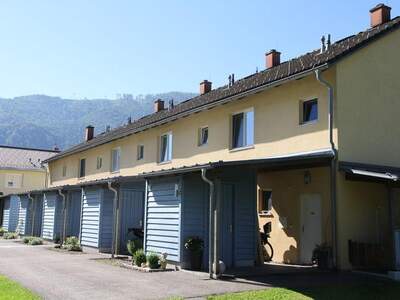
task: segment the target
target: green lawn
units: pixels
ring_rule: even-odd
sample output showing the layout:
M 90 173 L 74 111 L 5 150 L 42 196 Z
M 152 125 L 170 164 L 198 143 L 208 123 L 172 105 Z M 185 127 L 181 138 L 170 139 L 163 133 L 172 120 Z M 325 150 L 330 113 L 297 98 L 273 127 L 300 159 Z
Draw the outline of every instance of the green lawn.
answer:
M 366 299 L 400 299 L 400 284 L 393 282 L 385 282 L 379 281 L 372 284 L 370 283 L 363 285 L 349 285 L 333 286 L 298 289 L 274 288 L 263 290 L 212 296 L 208 297 L 209 300 L 249 300 L 274 299 L 272 300 L 291 299 L 297 300 L 310 299 L 338 299 L 342 300 L 347 299 L 351 300 Z
M 14 282 L 1 275 L 0 276 L 0 300 L 23 300 L 40 299 L 40 297 L 38 296 Z

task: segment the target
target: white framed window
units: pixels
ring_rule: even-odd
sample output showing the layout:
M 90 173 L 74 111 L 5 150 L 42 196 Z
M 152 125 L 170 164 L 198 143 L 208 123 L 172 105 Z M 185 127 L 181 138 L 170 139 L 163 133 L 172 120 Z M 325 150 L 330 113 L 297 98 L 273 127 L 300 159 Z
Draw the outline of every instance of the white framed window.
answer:
M 208 126 L 204 126 L 199 129 L 199 139 L 198 144 L 199 146 L 206 145 L 208 142 L 209 131 Z
M 20 188 L 22 187 L 22 183 L 23 175 L 21 174 L 6 174 L 5 177 L 5 188 L 12 188 L 10 189 L 16 188 L 14 189 Z
M 81 160 L 80 158 L 79 165 L 79 178 L 81 178 L 85 177 L 86 173 L 86 160 L 87 159 L 83 158 Z
M 231 149 L 235 149 L 249 146 L 254 145 L 254 112 L 253 108 L 237 113 L 233 114 L 231 118 Z
M 96 165 L 96 169 L 98 170 L 102 168 L 102 157 L 98 156 L 97 158 Z
M 144 157 L 144 145 L 141 144 L 137 146 L 137 160 L 142 160 Z
M 111 154 L 111 172 L 119 172 L 120 168 L 120 152 L 121 152 L 120 148 L 113 148 Z
M 62 170 L 62 177 L 66 177 L 67 173 L 67 166 L 65 165 L 63 165 Z
M 317 98 L 313 99 L 304 101 L 300 101 L 300 124 L 305 124 L 315 122 L 318 120 L 318 99 Z
M 165 162 L 167 162 L 172 160 L 172 144 L 173 140 L 172 136 L 172 132 L 168 132 L 160 136 L 160 153 L 159 161 L 160 163 Z

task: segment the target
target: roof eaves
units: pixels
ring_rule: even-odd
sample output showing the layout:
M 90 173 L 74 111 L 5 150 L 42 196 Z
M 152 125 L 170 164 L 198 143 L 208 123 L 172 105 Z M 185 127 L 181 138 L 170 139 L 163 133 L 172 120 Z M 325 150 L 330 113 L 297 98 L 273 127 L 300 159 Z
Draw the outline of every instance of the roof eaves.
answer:
M 128 132 L 123 132 L 110 139 L 105 139 L 98 143 L 94 143 L 91 145 L 83 146 L 75 151 L 66 151 L 42 161 L 46 163 L 57 160 L 70 155 L 82 152 L 87 150 L 119 139 L 151 128 L 156 127 L 180 118 L 205 110 L 230 102 L 237 99 L 241 99 L 249 95 L 251 95 L 272 87 L 283 84 L 285 82 L 304 77 L 312 73 L 317 69 L 323 70 L 328 68 L 328 64 L 322 64 L 295 74 L 274 80 L 274 81 L 265 83 L 239 93 L 207 103 L 189 110 L 183 111 L 171 116 L 166 117 L 146 125 L 133 129 Z

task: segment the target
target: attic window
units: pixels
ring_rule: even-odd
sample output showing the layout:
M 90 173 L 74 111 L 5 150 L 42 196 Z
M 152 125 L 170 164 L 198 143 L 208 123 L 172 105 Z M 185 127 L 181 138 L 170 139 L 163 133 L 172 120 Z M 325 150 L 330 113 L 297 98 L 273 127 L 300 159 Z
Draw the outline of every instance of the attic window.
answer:
M 119 172 L 120 168 L 120 148 L 114 148 L 116 149 L 112 149 L 111 158 L 111 172 Z
M 79 178 L 81 178 L 85 177 L 86 169 L 86 159 L 80 159 L 79 172 Z
M 159 162 L 167 162 L 172 160 L 172 134 L 173 133 L 169 132 L 160 137 L 160 155 Z
M 102 157 L 98 156 L 100 157 L 97 157 L 97 159 L 96 166 L 97 170 L 101 169 L 102 165 Z
M 144 145 L 138 145 L 137 150 L 137 160 L 142 160 L 144 157 Z
M 235 149 L 240 148 L 251 146 L 254 144 L 254 111 L 252 108 L 247 110 L 233 115 L 231 120 L 232 124 L 231 149 Z
M 301 115 L 300 124 L 304 124 L 317 121 L 318 119 L 318 100 L 316 99 L 311 99 L 313 100 L 302 101 L 301 104 Z
M 204 145 L 208 143 L 208 133 L 209 131 L 207 126 L 203 127 L 202 126 L 199 130 L 199 144 L 198 142 L 199 146 L 200 146 Z

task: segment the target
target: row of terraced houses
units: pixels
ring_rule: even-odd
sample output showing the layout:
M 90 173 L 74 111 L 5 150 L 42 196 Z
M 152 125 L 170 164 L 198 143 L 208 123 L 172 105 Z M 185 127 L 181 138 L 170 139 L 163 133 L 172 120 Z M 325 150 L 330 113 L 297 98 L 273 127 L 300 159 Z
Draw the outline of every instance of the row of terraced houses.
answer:
M 271 225 L 270 242 L 274 250 L 273 262 L 289 264 L 311 264 L 315 245 L 323 245 L 329 248 L 331 266 L 340 270 L 373 268 L 392 271 L 400 268 L 400 190 L 398 182 L 400 174 L 400 79 L 398 75 L 400 68 L 400 17 L 391 18 L 390 7 L 381 4 L 370 10 L 371 26 L 365 30 L 337 41 L 325 37 L 319 49 L 281 63 L 279 50 L 272 50 L 265 54 L 266 69 L 236 81 L 231 77 L 228 85 L 216 88 L 207 79 L 200 83 L 200 95 L 181 103 L 165 105 L 161 99 L 154 102 L 154 113 L 120 127 L 95 135 L 93 126 L 87 126 L 83 142 L 44 160 L 48 176 L 44 187 L 3 195 L 3 226 L 6 230 L 41 236 L 50 240 L 61 239 L 71 235 L 78 236 L 82 245 L 118 255 L 125 253 L 127 240 L 132 231 L 143 230 L 145 252 L 167 253 L 169 262 L 184 268 L 189 261 L 183 244 L 188 237 L 199 236 L 204 242 L 203 269 L 213 276 L 218 274 L 216 261 L 222 260 L 228 269 L 244 266 L 254 266 L 261 263 L 259 232 L 267 222 Z M 13 215 L 18 215 L 18 221 L 10 222 Z

